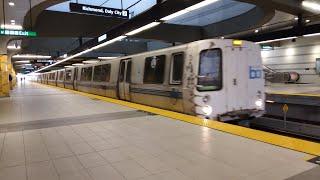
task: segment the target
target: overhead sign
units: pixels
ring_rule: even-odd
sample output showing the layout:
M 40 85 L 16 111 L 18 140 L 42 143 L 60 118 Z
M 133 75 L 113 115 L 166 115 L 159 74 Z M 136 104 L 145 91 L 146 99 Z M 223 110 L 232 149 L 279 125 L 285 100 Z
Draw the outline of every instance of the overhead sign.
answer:
M 75 12 L 83 13 L 88 14 L 106 16 L 111 17 L 115 17 L 129 19 L 129 11 L 127 10 L 118 9 L 105 7 L 88 5 L 75 3 L 70 3 L 70 11 Z
M 4 29 L 0 29 L 0 35 L 11 36 L 21 36 L 32 37 L 36 37 L 37 35 L 37 33 L 32 31 L 18 30 L 12 30 Z

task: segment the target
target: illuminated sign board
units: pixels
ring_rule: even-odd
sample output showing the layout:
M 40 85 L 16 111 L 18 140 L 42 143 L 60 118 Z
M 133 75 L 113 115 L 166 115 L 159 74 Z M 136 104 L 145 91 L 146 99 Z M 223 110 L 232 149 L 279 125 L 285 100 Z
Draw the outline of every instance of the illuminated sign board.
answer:
M 95 15 L 105 16 L 112 17 L 116 17 L 120 18 L 129 19 L 129 11 L 127 10 L 118 9 L 105 7 L 88 5 L 75 3 L 70 3 L 70 11 L 75 12 L 88 14 Z
M 36 37 L 37 35 L 37 33 L 32 31 L 16 30 L 0 29 L 0 35 L 11 36 L 21 36 L 32 37 Z

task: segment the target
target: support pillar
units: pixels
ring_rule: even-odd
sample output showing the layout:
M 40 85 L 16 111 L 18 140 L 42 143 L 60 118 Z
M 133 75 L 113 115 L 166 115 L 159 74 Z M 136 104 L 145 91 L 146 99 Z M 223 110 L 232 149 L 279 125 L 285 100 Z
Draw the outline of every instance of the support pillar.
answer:
M 8 59 L 7 55 L 0 55 L 0 97 L 8 97 L 10 94 L 9 74 L 8 64 Z

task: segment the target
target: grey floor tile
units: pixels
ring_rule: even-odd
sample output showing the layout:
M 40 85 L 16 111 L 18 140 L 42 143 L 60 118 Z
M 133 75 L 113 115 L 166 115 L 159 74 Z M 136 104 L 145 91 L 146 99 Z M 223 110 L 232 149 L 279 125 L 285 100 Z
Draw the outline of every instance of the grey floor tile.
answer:
M 59 175 L 62 174 L 66 173 L 70 173 L 77 172 L 79 170 L 84 169 L 84 168 L 79 160 L 75 157 L 65 157 L 67 158 L 62 158 L 53 160 L 54 165 Z
M 126 161 L 122 161 L 111 164 L 127 179 L 136 179 L 148 176 L 150 173 L 140 165 L 136 162 L 132 160 L 124 160 Z
M 27 166 L 27 170 L 28 180 L 59 180 L 58 174 L 57 173 L 51 161 L 46 161 L 44 162 L 28 164 Z
M 16 167 L 12 167 L 1 169 L 0 170 L 0 179 L 3 180 L 27 180 L 26 171 L 26 167 L 24 166 L 14 166 Z
M 89 168 L 89 172 L 93 178 L 95 180 L 125 180 L 124 176 L 123 176 L 116 170 L 111 166 L 109 165 L 103 165 L 105 166 L 101 166 L 93 168 Z
M 82 164 L 85 168 L 90 168 L 100 166 L 107 164 L 109 163 L 104 159 L 103 159 L 101 155 L 96 152 L 92 152 L 94 153 L 82 154 L 84 155 L 79 155 L 78 158 Z

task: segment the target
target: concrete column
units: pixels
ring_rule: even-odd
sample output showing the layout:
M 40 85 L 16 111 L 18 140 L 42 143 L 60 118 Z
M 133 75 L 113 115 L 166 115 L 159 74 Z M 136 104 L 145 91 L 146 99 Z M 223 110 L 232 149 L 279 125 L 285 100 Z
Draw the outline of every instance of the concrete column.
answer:
M 7 97 L 9 96 L 10 88 L 9 79 L 9 75 L 8 60 L 7 55 L 0 55 L 0 97 Z

